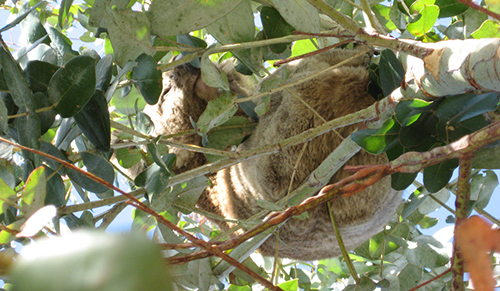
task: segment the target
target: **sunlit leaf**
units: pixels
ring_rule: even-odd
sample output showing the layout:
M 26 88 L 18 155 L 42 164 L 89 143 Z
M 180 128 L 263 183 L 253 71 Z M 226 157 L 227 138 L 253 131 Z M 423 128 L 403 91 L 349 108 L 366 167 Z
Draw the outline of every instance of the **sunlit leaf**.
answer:
M 412 22 L 408 24 L 407 28 L 410 33 L 418 37 L 424 35 L 431 30 L 435 23 L 439 15 L 440 10 L 438 6 L 434 5 L 428 5 L 430 6 L 425 6 L 419 11 L 419 15 Z
M 180 35 L 191 31 L 200 29 L 212 23 L 235 9 L 242 0 L 214 0 L 208 1 L 186 0 L 179 1 L 177 0 L 155 0 L 152 3 L 146 15 L 151 23 L 151 30 L 153 34 L 161 36 Z

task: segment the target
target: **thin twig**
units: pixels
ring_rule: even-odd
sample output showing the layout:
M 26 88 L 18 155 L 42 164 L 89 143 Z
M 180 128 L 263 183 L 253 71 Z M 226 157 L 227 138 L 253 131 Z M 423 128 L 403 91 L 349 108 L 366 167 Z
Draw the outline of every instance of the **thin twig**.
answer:
M 459 2 L 468 6 L 481 12 L 498 20 L 500 20 L 500 14 L 498 14 L 487 9 L 477 4 L 473 1 L 469 0 L 456 0 Z
M 350 40 L 343 41 L 314 51 L 297 56 L 281 60 L 274 62 L 273 66 L 277 67 L 286 63 L 288 63 L 296 60 L 305 58 L 310 57 L 329 50 L 342 45 L 350 43 L 354 41 L 354 39 L 348 39 Z M 302 33 L 294 32 L 296 35 L 300 34 Z
M 351 260 L 348 252 L 346 248 L 342 237 L 340 233 L 339 226 L 334 216 L 331 205 L 331 201 L 327 203 L 329 214 L 334 231 L 339 247 L 344 258 L 350 273 L 357 285 L 358 284 L 360 283 L 360 279 L 358 274 Z
M 421 284 L 413 288 L 408 290 L 409 291 L 415 291 L 422 287 L 423 287 L 444 276 L 450 272 L 451 272 L 451 269 L 452 268 L 448 269 L 442 273 L 436 276 Z

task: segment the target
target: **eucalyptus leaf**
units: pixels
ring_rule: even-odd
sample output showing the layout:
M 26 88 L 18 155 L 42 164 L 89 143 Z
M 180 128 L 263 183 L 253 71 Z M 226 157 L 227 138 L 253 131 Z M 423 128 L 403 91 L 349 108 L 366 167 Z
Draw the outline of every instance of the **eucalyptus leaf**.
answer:
M 23 251 L 24 256 L 16 262 L 12 272 L 12 280 L 16 288 L 27 291 L 39 290 L 39 286 L 45 286 L 44 290 L 48 291 L 63 290 L 79 290 L 86 291 L 95 290 L 95 282 L 100 282 L 103 287 L 99 289 L 105 291 L 120 290 L 124 291 L 147 290 L 155 291 L 164 290 L 172 290 L 171 281 L 157 245 L 138 233 L 113 235 L 100 232 L 91 232 L 87 231 L 54 238 L 35 244 Z M 82 282 L 82 275 L 87 279 Z M 60 251 L 54 252 L 54 247 Z M 65 280 L 60 280 L 62 274 Z M 27 275 L 31 280 L 26 280 Z
M 150 25 L 148 19 L 145 14 L 135 11 L 115 11 L 108 7 L 105 7 L 105 19 L 111 42 L 114 52 L 114 59 L 117 64 L 123 67 L 127 62 L 135 59 L 142 54 L 153 55 L 154 51 L 150 48 L 151 44 L 150 31 Z
M 260 12 L 261 16 L 261 20 L 263 27 L 264 32 L 267 39 L 277 38 L 289 35 L 291 35 L 295 29 L 295 28 L 288 23 L 277 10 L 271 7 L 265 6 L 262 7 Z M 288 48 L 288 44 L 275 44 L 270 46 L 270 48 L 274 53 L 279 54 L 283 53 Z
M 151 24 L 151 31 L 153 35 L 163 36 L 180 35 L 191 31 L 200 29 L 214 22 L 218 19 L 232 11 L 240 4 L 241 0 L 214 0 L 209 2 L 193 0 L 157 0 L 152 2 L 149 9 L 146 14 Z
M 250 1 L 241 1 L 241 3 L 232 11 L 219 19 L 210 25 L 206 27 L 207 30 L 219 43 L 223 44 L 242 43 L 252 41 L 254 40 L 255 33 L 254 18 L 250 3 Z M 232 51 L 233 55 L 247 68 L 252 72 L 257 72 L 256 68 L 253 66 L 251 56 L 252 51 L 250 48 L 245 50 L 238 50 Z
M 197 129 L 202 133 L 208 133 L 211 129 L 220 125 L 224 123 L 230 119 L 237 111 L 238 107 L 234 101 L 238 98 L 232 94 L 226 94 L 221 96 L 214 100 L 208 102 L 208 104 L 205 110 L 200 117 L 197 123 Z
M 55 106 L 55 110 L 63 117 L 69 117 L 73 116 L 80 111 L 91 98 L 94 92 L 96 84 L 95 65 L 95 61 L 93 58 L 86 56 L 79 56 L 72 59 L 64 66 L 55 72 L 49 83 L 48 92 L 49 99 Z
M 63 34 L 55 28 L 51 26 L 47 25 L 45 27 L 49 36 L 51 40 L 50 46 L 56 50 L 58 57 L 58 64 L 63 65 L 72 58 L 79 54 L 72 49 L 72 43 L 68 37 Z
M 75 122 L 84 134 L 97 149 L 104 152 L 108 152 L 110 149 L 111 134 L 110 117 L 107 104 L 102 90 L 95 90 L 94 94 L 87 104 L 78 113 L 74 115 Z
M 40 145 L 39 138 L 41 134 L 40 131 L 40 122 L 35 112 L 36 106 L 31 91 L 23 77 L 20 67 L 13 59 L 11 54 L 2 47 L 0 50 L 0 61 L 5 77 L 6 82 L 14 102 L 19 108 L 19 113 L 26 114 L 15 119 L 15 123 L 19 140 L 19 143 L 33 149 L 39 149 Z M 23 150 L 23 156 L 31 161 L 35 167 L 39 166 L 39 156 L 27 151 Z
M 208 86 L 215 88 L 220 88 L 226 92 L 230 91 L 229 87 L 229 83 L 227 77 L 224 72 L 219 71 L 219 69 L 208 59 L 208 54 L 204 54 L 201 59 L 201 77 L 203 82 Z
M 159 98 L 162 91 L 162 73 L 158 68 L 155 60 L 150 56 L 143 53 L 136 58 L 137 65 L 132 72 L 132 79 L 147 103 L 152 105 L 157 103 Z
M 45 168 L 43 166 L 34 170 L 27 179 L 26 183 L 21 200 L 21 209 L 26 216 L 29 217 L 33 214 L 39 209 L 44 206 L 47 191 L 46 184 Z
M 384 96 L 388 96 L 394 90 L 399 87 L 404 79 L 404 70 L 396 56 L 390 49 L 386 49 L 382 51 L 381 56 L 379 67 L 381 85 L 383 92 Z
M 452 175 L 454 170 L 458 167 L 458 159 L 452 159 L 441 163 L 434 165 L 429 166 L 424 169 L 424 185 L 431 193 L 435 193 L 445 187 L 449 181 Z
M 59 69 L 59 67 L 50 63 L 41 61 L 29 61 L 26 66 L 23 73 L 25 79 L 30 88 L 34 92 L 44 92 L 46 95 L 50 80 L 55 72 Z
M 407 30 L 415 36 L 419 37 L 424 35 L 430 31 L 436 22 L 438 18 L 440 11 L 439 7 L 435 5 L 429 5 L 423 7 L 419 12 L 419 14 L 412 22 L 407 25 Z
M 470 188 L 471 186 L 471 195 L 470 199 L 476 201 L 476 207 L 480 209 L 484 209 L 488 204 L 493 193 L 495 189 L 498 184 L 498 178 L 494 171 L 485 171 L 485 173 L 481 173 L 476 175 L 472 177 Z
M 312 33 L 319 33 L 320 29 L 319 19 L 319 15 L 318 10 L 307 1 L 305 0 L 293 0 L 289 1 L 283 0 L 271 0 L 274 6 L 288 23 L 300 31 Z
M 9 200 L 12 204 L 16 200 L 17 200 L 16 192 L 10 187 L 6 181 L 2 178 L 1 180 L 0 178 L 0 215 L 1 213 L 2 215 L 9 205 Z
M 351 135 L 352 140 L 356 142 L 360 146 L 367 151 L 373 154 L 379 154 L 390 149 L 398 144 L 398 133 L 400 128 L 398 124 L 393 119 L 389 119 L 384 123 L 380 129 L 367 129 L 361 130 L 356 132 Z

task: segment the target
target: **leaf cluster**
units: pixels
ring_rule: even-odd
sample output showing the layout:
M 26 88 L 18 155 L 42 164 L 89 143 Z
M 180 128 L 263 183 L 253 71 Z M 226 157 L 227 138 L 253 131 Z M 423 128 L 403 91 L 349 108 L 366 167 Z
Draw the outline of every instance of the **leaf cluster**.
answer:
M 230 92 L 228 80 L 213 64 L 234 57 L 236 70 L 257 80 L 270 73 L 268 68 L 275 60 L 299 56 L 353 37 L 353 33 L 341 29 L 306 0 L 284 1 L 216 0 L 212 1 L 178 0 L 131 1 L 97 0 L 76 4 L 69 0 L 63 0 L 59 6 L 45 2 L 17 4 L 10 9 L 17 18 L 0 30 L 7 33 L 18 24 L 21 28 L 18 50 L 13 51 L 2 41 L 0 52 L 0 135 L 28 148 L 42 152 L 76 166 L 121 188 L 144 189 L 136 191 L 152 209 L 183 229 L 207 239 L 222 240 L 230 235 L 217 229 L 192 212 L 215 217 L 194 207 L 209 181 L 202 172 L 180 178 L 171 172 L 176 158 L 167 148 L 162 137 L 151 137 L 154 128 L 151 119 L 141 110 L 147 104 L 156 104 L 162 91 L 162 71 L 186 62 L 201 70 L 201 78 L 206 84 L 228 93 L 210 103 L 200 119 L 193 122 L 193 131 L 185 134 L 201 134 L 208 162 L 223 165 L 226 161 L 223 151 L 242 142 L 254 125 L 247 118 L 233 115 L 240 108 L 255 121 L 269 108 L 269 90 L 276 90 L 286 83 L 289 73 L 285 70 L 261 83 L 260 99 L 254 102 Z M 425 233 L 439 221 L 431 215 L 447 201 L 456 187 L 450 180 L 459 161 L 451 160 L 425 168 L 423 175 L 424 186 L 418 186 L 384 230 L 351 252 L 350 257 L 358 273 L 363 275 L 354 286 L 355 274 L 350 273 L 346 258 L 334 258 L 313 262 L 289 262 L 247 255 L 257 246 L 258 238 L 231 254 L 242 260 L 244 265 L 268 280 L 274 279 L 282 290 L 380 289 L 407 290 L 444 272 L 450 264 L 446 239 L 438 241 Z M 0 221 L 4 227 L 0 234 L 1 254 L 11 250 L 10 242 L 28 242 L 26 237 L 16 237 L 29 218 L 50 204 L 58 208 L 50 231 L 41 224 L 34 227 L 36 236 L 51 236 L 50 232 L 61 233 L 67 226 L 70 230 L 104 228 L 124 209 L 123 199 L 103 185 L 75 170 L 65 167 L 59 162 L 26 150 L 19 151 L 3 143 L 0 152 Z M 397 105 L 393 116 L 378 129 L 363 129 L 353 134 L 352 139 L 370 153 L 385 153 L 392 160 L 409 151 L 425 152 L 457 140 L 486 126 L 491 121 L 485 116 L 495 111 L 499 100 L 497 93 L 475 92 L 435 99 L 408 98 Z M 455 0 L 407 0 L 387 4 L 379 1 L 366 1 L 372 19 L 363 17 L 363 7 L 350 1 L 329 0 L 325 2 L 361 27 L 380 27 L 380 33 L 426 42 L 453 39 L 498 37 L 499 22 Z M 221 290 L 253 290 L 255 279 L 238 269 L 233 272 L 218 259 L 204 258 L 173 267 L 169 271 L 179 289 L 209 290 L 211 285 Z M 383 50 L 370 65 L 371 83 L 368 92 L 380 101 L 405 83 L 405 71 L 393 51 Z M 493 171 L 476 171 L 472 177 L 469 210 L 484 211 L 498 181 Z M 185 244 L 186 239 L 140 210 L 134 210 L 132 228 L 143 230 L 155 229 L 159 238 L 171 244 Z M 83 255 L 54 258 L 74 266 L 83 266 L 88 258 L 112 258 L 108 271 L 134 262 L 117 259 L 111 249 L 121 245 L 113 240 L 105 251 L 92 249 Z M 82 45 L 76 52 L 69 35 L 77 22 L 84 28 L 80 40 L 89 44 L 97 40 L 104 43 L 105 56 Z M 141 162 L 148 168 L 134 180 L 125 181 L 109 160 L 113 154 L 122 168 L 132 168 Z M 414 181 L 416 174 L 397 174 L 392 177 L 393 188 L 404 190 Z M 451 287 L 451 276 L 445 276 L 427 285 L 429 290 L 442 290 Z M 169 256 L 189 256 L 197 251 L 193 247 L 167 250 Z M 60 269 L 50 269 L 44 280 L 58 281 Z M 229 221 L 247 229 L 256 224 L 259 220 Z M 21 269 L 13 278 L 32 278 L 33 270 Z M 136 270 L 126 269 L 119 279 L 148 266 L 137 260 Z M 49 221 L 54 215 L 48 210 L 32 220 Z M 100 277 L 74 268 L 75 273 L 88 280 Z M 317 33 L 342 31 L 342 37 L 321 37 Z M 123 251 L 128 254 L 143 249 L 140 242 Z M 100 246 L 109 244 L 98 237 L 90 237 Z M 148 272 L 138 272 L 140 278 L 149 281 Z M 77 277 L 68 279 L 69 283 L 79 282 Z M 443 18 L 450 18 L 450 24 L 445 26 Z M 113 143 L 114 135 L 123 143 Z M 313 35 L 294 35 L 295 31 Z M 35 273 L 44 266 L 35 265 Z M 41 286 L 46 281 L 32 281 Z M 447 222 L 455 223 L 452 214 Z M 278 210 L 280 205 L 266 206 Z M 111 206 L 103 211 L 99 206 Z

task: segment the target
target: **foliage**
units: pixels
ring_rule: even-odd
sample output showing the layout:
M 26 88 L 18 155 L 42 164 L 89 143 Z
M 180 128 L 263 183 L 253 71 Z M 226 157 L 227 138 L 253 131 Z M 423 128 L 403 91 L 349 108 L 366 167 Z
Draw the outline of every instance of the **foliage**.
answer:
M 124 207 L 125 197 L 116 195 L 109 185 L 121 183 L 115 166 L 109 162 L 113 152 L 122 168 L 129 168 L 143 160 L 150 166 L 130 184 L 145 204 L 178 227 L 205 239 L 227 237 L 192 212 L 211 216 L 195 207 L 196 201 L 209 182 L 202 172 L 176 176 L 171 171 L 176 156 L 166 150 L 164 138 L 149 136 L 153 130 L 151 120 L 141 111 L 145 104 L 156 104 L 162 90 L 161 70 L 171 69 L 170 57 L 181 54 L 183 58 L 175 64 L 187 62 L 202 69 L 202 79 L 208 85 L 229 92 L 228 79 L 211 64 L 234 56 L 237 71 L 259 79 L 269 72 L 267 68 L 277 60 L 299 56 L 356 36 L 370 45 L 378 45 L 381 53 L 372 59 L 369 93 L 381 101 L 399 90 L 410 90 L 411 69 L 405 65 L 397 46 L 383 38 L 361 33 L 366 31 L 415 40 L 417 45 L 452 39 L 479 39 L 499 36 L 499 21 L 454 0 L 408 0 L 390 3 L 378 1 L 304 0 L 285 1 L 217 0 L 212 1 L 176 0 L 132 1 L 98 0 L 76 4 L 69 0 L 59 3 L 35 2 L 2 2 L 1 8 L 10 10 L 9 22 L 0 32 L 7 33 L 15 26 L 22 27 L 17 49 L 9 48 L 2 39 L 0 57 L 0 136 L 26 147 L 22 151 L 3 142 L 0 151 L 0 220 L 2 224 L 0 235 L 4 266 L 9 265 L 13 242 L 28 243 L 30 237 L 44 237 L 70 230 L 106 228 Z M 169 270 L 178 290 L 191 289 L 209 290 L 211 284 L 220 290 L 251 290 L 259 288 L 250 270 L 285 290 L 408 290 L 445 272 L 450 266 L 449 237 L 439 240 L 423 233 L 438 222 L 431 214 L 448 201 L 451 192 L 457 194 L 457 181 L 449 181 L 460 162 L 456 157 L 423 169 L 423 186 L 414 181 L 418 173 L 392 173 L 392 188 L 403 190 L 413 183 L 417 187 L 383 231 L 351 252 L 349 256 L 359 277 L 349 269 L 349 260 L 344 257 L 326 259 L 315 262 L 295 262 L 245 255 L 267 236 L 265 232 L 230 253 L 242 261 L 247 270 L 233 269 L 220 258 L 200 258 L 171 266 Z M 380 118 L 383 124 L 355 132 L 351 138 L 367 151 L 388 156 L 391 161 L 408 152 L 426 152 L 459 140 L 497 120 L 498 93 L 493 90 L 461 90 L 458 95 L 452 88 L 464 85 L 458 77 L 448 90 L 427 97 L 418 90 L 403 97 L 388 118 Z M 123 246 L 122 238 L 109 240 L 98 235 L 86 237 L 97 247 L 84 250 L 78 255 L 64 253 L 53 259 L 73 266 L 71 277 L 61 278 L 62 269 L 53 264 L 36 281 L 33 274 L 47 267 L 39 261 L 23 262 L 12 271 L 13 288 L 30 288 L 19 283 L 28 278 L 37 286 L 66 279 L 65 291 L 80 282 L 99 280 L 101 271 L 90 272 L 76 267 L 109 263 L 108 269 L 113 270 L 133 264 L 136 268 L 123 270 L 108 286 L 124 280 L 141 278 L 157 288 L 159 284 L 170 290 L 157 261 L 148 265 L 143 260 L 157 252 L 132 238 L 123 254 L 139 252 L 140 259 L 124 257 L 117 260 L 115 250 Z M 261 86 L 261 103 L 239 102 L 240 96 L 228 93 L 209 103 L 206 112 L 192 124 L 208 149 L 223 150 L 242 141 L 251 124 L 248 120 L 234 115 L 239 106 L 254 119 L 266 112 L 269 102 L 265 92 L 281 88 L 288 76 L 284 73 Z M 470 180 L 470 200 L 463 207 L 483 213 L 498 182 L 495 173 L 489 170 L 500 165 L 477 161 Z M 135 209 L 133 227 L 148 231 L 154 229 L 160 240 L 180 244 L 187 242 L 186 237 L 159 222 L 144 209 Z M 452 274 L 446 274 L 424 287 L 429 290 L 448 290 L 452 284 Z M 75 52 L 68 34 L 78 24 L 84 27 L 80 38 L 83 43 Z M 196 253 L 193 247 L 166 251 L 169 256 Z M 94 41 L 104 44 L 105 56 L 90 48 Z M 224 163 L 223 157 L 207 152 L 208 161 Z M 116 130 L 124 144 L 112 144 L 112 133 Z M 326 3 L 341 15 L 332 21 Z M 259 221 L 239 221 L 240 225 L 248 229 Z M 280 206 L 269 202 L 263 208 L 280 211 Z M 85 170 L 92 175 L 65 166 L 64 162 Z M 464 219 L 450 214 L 449 223 Z M 105 205 L 112 206 L 102 212 L 96 208 Z M 53 227 L 47 228 L 45 222 L 52 219 Z M 473 54 L 475 47 L 471 47 L 465 54 Z M 353 25 L 365 30 L 353 31 Z M 74 204 L 75 197 L 84 202 Z M 497 270 L 497 257 L 492 258 Z M 57 214 L 48 205 L 57 207 Z

